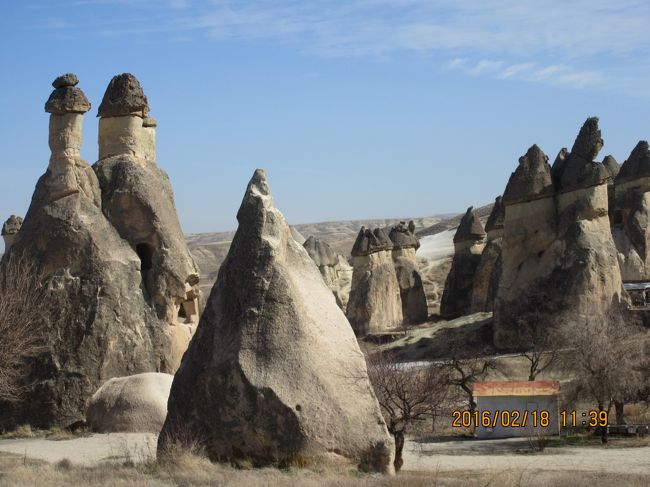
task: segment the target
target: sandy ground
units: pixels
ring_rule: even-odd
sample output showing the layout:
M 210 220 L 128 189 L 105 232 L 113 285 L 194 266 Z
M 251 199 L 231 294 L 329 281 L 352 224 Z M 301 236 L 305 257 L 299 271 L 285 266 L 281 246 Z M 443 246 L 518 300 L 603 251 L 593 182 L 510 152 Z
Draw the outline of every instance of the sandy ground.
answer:
M 447 441 L 431 443 L 417 443 L 412 441 L 406 442 L 404 456 L 404 470 L 439 471 L 483 471 L 487 470 L 498 471 L 514 470 L 519 471 L 581 471 L 635 474 L 646 474 L 650 476 L 650 447 L 637 447 L 621 448 L 592 446 L 547 448 L 543 453 L 521 453 L 529 450 L 528 441 L 524 439 L 510 439 L 506 440 L 477 440 Z
M 613 448 L 596 446 L 548 448 L 542 453 L 524 453 L 530 450 L 526 439 L 509 439 L 505 440 L 466 440 L 423 442 L 407 441 L 404 454 L 404 470 L 440 472 L 457 471 L 479 471 L 488 470 L 502 472 L 507 470 L 536 472 L 545 471 L 580 471 L 637 474 L 650 474 L 650 447 Z M 157 435 L 133 433 L 115 433 L 111 434 L 97 434 L 87 437 L 57 441 L 38 438 L 0 440 L 0 451 L 22 455 L 51 462 L 67 459 L 78 465 L 91 465 L 109 462 L 121 463 L 125 461 L 142 462 L 155 458 Z
M 70 440 L 50 440 L 42 438 L 10 439 L 0 440 L 0 451 L 17 454 L 50 462 L 57 462 L 63 459 L 68 459 L 74 464 L 87 466 L 107 462 L 123 463 L 128 460 L 135 462 L 140 462 L 155 458 L 157 435 L 149 433 L 113 433 L 111 434 L 96 434 L 86 437 L 75 438 Z

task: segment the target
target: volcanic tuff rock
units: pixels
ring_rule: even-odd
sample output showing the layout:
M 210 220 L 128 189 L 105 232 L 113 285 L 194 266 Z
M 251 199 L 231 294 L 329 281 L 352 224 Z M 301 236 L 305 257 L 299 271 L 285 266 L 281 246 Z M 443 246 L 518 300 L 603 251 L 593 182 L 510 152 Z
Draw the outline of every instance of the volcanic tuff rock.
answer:
M 451 268 L 446 280 L 440 308 L 441 316 L 451 318 L 469 313 L 471 308 L 474 277 L 477 268 L 481 259 L 481 254 L 485 245 L 485 232 L 479 218 L 473 213 L 473 208 L 469 207 L 461 222 L 454 236 L 454 246 L 455 250 Z
M 408 225 L 404 221 L 393 227 L 388 235 L 393 244 L 392 257 L 399 287 L 402 306 L 402 312 L 405 323 L 420 323 L 426 320 L 428 316 L 427 300 L 416 257 L 416 251 L 420 245 L 419 240 L 414 233 L 415 229 L 414 221 L 410 221 Z
M 352 250 L 353 262 L 353 272 L 350 295 L 346 311 L 346 315 L 355 332 L 359 336 L 392 329 L 402 325 L 403 317 L 400 290 L 392 260 L 392 254 L 393 244 L 383 229 L 378 228 L 373 231 L 362 226 Z
M 618 252 L 618 258 L 623 280 L 627 281 L 650 280 L 650 149 L 646 141 L 640 141 L 620 168 L 614 184 L 614 202 L 612 212 L 612 232 Z
M 128 73 L 112 78 L 102 102 L 111 109 L 100 107 L 100 113 L 111 113 L 112 117 L 100 119 L 99 140 L 100 160 L 94 165 L 101 189 L 103 212 L 122 237 L 135 249 L 142 262 L 142 275 L 146 299 L 155 308 L 158 318 L 172 326 L 168 330 L 176 351 L 169 367 L 176 368 L 198 322 L 199 278 L 197 269 L 187 247 L 177 216 L 171 184 L 167 175 L 155 162 L 155 148 L 148 145 L 147 132 L 155 132 L 155 125 L 143 126 L 147 119 L 138 114 L 132 114 L 134 106 L 146 106 L 146 98 L 138 81 Z M 139 143 L 138 138 L 142 138 L 145 142 Z
M 561 152 L 553 168 L 556 193 L 549 193 L 548 184 L 550 174 L 545 155 L 534 146 L 524 158 L 534 162 L 530 172 L 542 175 L 539 179 L 545 183 L 535 185 L 536 190 L 528 193 L 526 199 L 513 198 L 507 192 L 517 185 L 517 170 L 511 177 L 504 196 L 506 215 L 502 251 L 502 272 L 495 308 L 495 344 L 501 348 L 515 348 L 528 345 L 530 340 L 524 335 L 525 325 L 535 322 L 542 322 L 548 326 L 584 319 L 594 314 L 604 314 L 616 309 L 621 299 L 622 284 L 609 224 L 607 186 L 610 171 L 604 166 L 592 160 L 603 146 L 596 118 L 590 118 L 585 122 L 570 153 Z
M 143 281 L 147 273 L 147 262 L 120 233 L 103 212 L 100 185 L 94 170 L 80 157 L 83 121 L 81 113 L 51 113 L 49 141 L 52 152 L 47 170 L 37 183 L 29 210 L 10 252 L 23 254 L 43 273 L 48 296 L 44 303 L 43 326 L 47 333 L 45 351 L 31 363 L 26 381 L 29 385 L 24 401 L 3 410 L 0 427 L 27 423 L 39 427 L 63 426 L 84 418 L 85 401 L 109 378 L 153 371 L 172 372 L 182 350 L 174 350 L 169 324 L 156 316 Z M 57 81 L 58 86 L 68 84 L 77 79 L 66 74 L 67 81 Z M 139 208 L 124 207 L 129 219 L 131 210 L 137 216 Z M 115 224 L 120 225 L 118 213 L 109 214 Z M 118 184 L 109 187 L 119 193 Z M 164 277 L 161 282 L 175 282 Z M 109 195 L 107 208 L 112 209 Z
M 319 269 L 327 285 L 332 291 L 336 299 L 337 305 L 343 309 L 345 308 L 340 294 L 341 288 L 339 281 L 339 259 L 326 242 L 310 235 L 304 242 L 303 246 L 307 251 L 309 255 Z M 293 229 L 291 234 L 294 235 Z
M 548 163 L 548 158 L 537 145 L 533 145 L 528 150 L 526 154 L 519 159 L 519 165 L 510 177 L 503 195 L 503 200 L 506 205 L 520 201 L 528 201 L 534 198 L 541 198 L 552 195 L 554 191 L 551 175 L 551 169 Z
M 19 231 L 22 225 L 23 221 L 22 217 L 16 217 L 15 215 L 11 215 L 2 226 L 1 235 L 3 237 L 5 246 L 5 254 L 7 253 L 15 240 L 16 235 Z
M 102 433 L 121 432 L 148 432 L 158 434 L 163 426 L 167 412 L 167 403 L 173 378 L 171 374 L 156 373 L 150 372 L 124 377 L 118 377 L 110 379 L 100 387 L 87 402 L 86 417 L 86 423 L 94 431 Z
M 486 245 L 481 255 L 480 261 L 475 272 L 473 284 L 471 309 L 472 313 L 481 312 L 492 312 L 501 274 L 501 258 L 503 233 L 505 218 L 505 208 L 501 195 L 495 199 L 494 206 L 486 224 L 487 238 Z
M 295 241 L 283 216 L 274 206 L 264 171 L 257 170 L 250 181 L 237 216 L 239 227 L 211 294 L 195 335 L 174 378 L 168 405 L 168 416 L 159 438 L 158 453 L 164 455 L 167 443 L 193 438 L 201 442 L 212 461 L 250 461 L 254 464 L 290 464 L 295 459 L 311 460 L 343 456 L 370 470 L 391 471 L 393 445 L 368 379 L 364 359 L 346 319 L 305 249 Z
M 55 89 L 51 94 L 45 105 L 45 111 L 52 114 L 63 115 L 69 113 L 77 113 L 82 114 L 90 110 L 91 105 L 82 90 L 75 87 L 78 83 L 78 78 L 72 72 L 64 75 L 57 77 L 52 84 Z

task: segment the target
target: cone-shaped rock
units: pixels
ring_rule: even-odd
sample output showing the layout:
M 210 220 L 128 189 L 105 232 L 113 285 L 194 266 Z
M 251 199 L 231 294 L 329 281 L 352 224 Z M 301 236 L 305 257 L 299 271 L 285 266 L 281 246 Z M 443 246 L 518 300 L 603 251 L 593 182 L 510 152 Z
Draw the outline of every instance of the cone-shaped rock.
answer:
M 650 277 L 650 149 L 646 141 L 640 141 L 623 164 L 615 180 L 614 191 L 614 204 L 611 210 L 612 232 L 618 252 L 618 259 L 624 281 L 647 281 Z
M 486 233 L 478 217 L 474 212 L 472 207 L 469 207 L 466 213 L 462 218 L 453 240 L 455 250 L 451 268 L 446 280 L 443 295 L 441 301 L 440 313 L 442 317 L 451 318 L 470 313 L 471 311 L 474 276 L 480 261 L 485 242 Z
M 158 454 L 164 454 L 168 442 L 196 438 L 204 445 L 210 459 L 226 461 L 248 460 L 256 464 L 289 464 L 295 459 L 311 460 L 336 455 L 344 457 L 369 470 L 390 471 L 393 452 L 393 446 L 368 379 L 364 359 L 351 328 L 307 252 L 293 237 L 285 219 L 275 207 L 264 172 L 257 169 L 249 184 L 238 214 L 239 227 L 206 306 L 198 328 L 175 376 L 168 404 L 168 415 L 159 439 Z
M 495 199 L 494 206 L 486 224 L 487 240 L 474 276 L 472 295 L 472 304 L 471 309 L 472 313 L 481 312 L 492 312 L 501 274 L 501 263 L 502 241 L 505 218 L 505 208 L 502 197 L 500 196 Z
M 309 236 L 304 242 L 303 245 L 321 273 L 325 282 L 332 291 L 336 299 L 337 305 L 343 309 L 345 308 L 341 294 L 341 285 L 339 275 L 339 257 L 331 248 L 327 242 L 313 236 Z
M 547 196 L 553 194 L 554 190 L 551 175 L 551 169 L 548 163 L 548 158 L 537 145 L 533 145 L 528 150 L 526 154 L 519 159 L 519 164 L 517 168 L 512 174 L 508 182 L 503 195 L 504 204 L 514 203 L 520 201 L 528 201 L 537 198 L 542 198 Z

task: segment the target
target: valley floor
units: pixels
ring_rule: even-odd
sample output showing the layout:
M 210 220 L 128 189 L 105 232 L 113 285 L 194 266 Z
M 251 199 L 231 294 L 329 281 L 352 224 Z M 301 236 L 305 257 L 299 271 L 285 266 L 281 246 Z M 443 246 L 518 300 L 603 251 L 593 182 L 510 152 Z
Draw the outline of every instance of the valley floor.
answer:
M 0 486 L 61 486 L 65 485 L 114 486 L 248 485 L 281 486 L 291 485 L 310 486 L 326 485 L 339 486 L 357 485 L 414 486 L 475 486 L 484 485 L 517 486 L 531 485 L 542 486 L 569 485 L 594 487 L 614 484 L 637 486 L 650 486 L 650 441 L 639 439 L 628 440 L 614 439 L 605 448 L 597 442 L 588 442 L 580 446 L 561 445 L 548 447 L 544 452 L 533 453 L 526 440 L 475 440 L 471 439 L 409 440 L 405 449 L 404 470 L 394 477 L 361 474 L 349 468 L 314 467 L 302 469 L 280 470 L 270 468 L 241 470 L 222 465 L 215 465 L 200 457 L 177 458 L 169 465 L 154 462 L 156 436 L 151 434 L 95 434 L 90 436 L 58 441 L 40 438 L 10 439 L 0 440 Z

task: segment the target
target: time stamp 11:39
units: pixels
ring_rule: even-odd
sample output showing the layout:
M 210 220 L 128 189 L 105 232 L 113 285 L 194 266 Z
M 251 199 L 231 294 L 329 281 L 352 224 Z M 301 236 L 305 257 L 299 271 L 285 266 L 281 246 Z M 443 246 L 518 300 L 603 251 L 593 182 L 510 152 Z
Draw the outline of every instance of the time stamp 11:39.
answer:
M 452 427 L 479 427 L 494 428 L 498 426 L 503 427 L 549 427 L 551 417 L 549 411 L 545 410 L 535 411 L 504 410 L 462 411 L 457 410 L 452 412 Z M 575 427 L 579 426 L 590 427 L 603 427 L 608 425 L 608 411 L 592 410 L 580 413 L 574 410 L 569 411 L 561 410 L 559 414 L 559 423 L 561 427 Z

